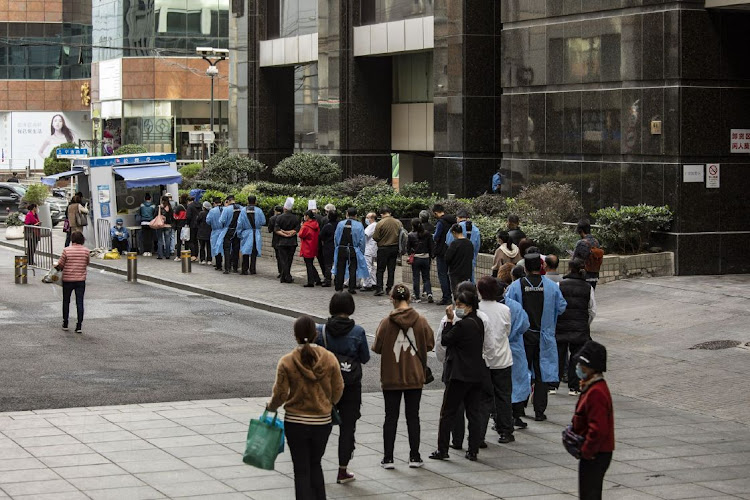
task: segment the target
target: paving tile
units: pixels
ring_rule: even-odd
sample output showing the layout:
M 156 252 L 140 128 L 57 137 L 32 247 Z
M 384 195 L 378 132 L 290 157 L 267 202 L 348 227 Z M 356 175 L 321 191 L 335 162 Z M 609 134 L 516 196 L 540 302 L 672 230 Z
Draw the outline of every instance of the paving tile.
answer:
M 58 445 L 81 444 L 76 438 L 67 434 L 62 434 L 58 435 L 52 435 L 31 437 L 17 438 L 15 440 L 18 445 L 24 448 L 46 446 Z
M 97 453 L 86 453 L 88 454 L 55 456 L 49 457 L 42 457 L 38 459 L 49 467 L 82 466 L 89 465 L 106 464 L 111 462 L 107 458 Z
M 128 474 L 123 474 L 119 475 L 115 475 L 91 477 L 87 477 L 71 478 L 67 480 L 81 490 L 92 490 L 118 488 L 144 486 L 145 484 L 137 478 Z
M 10 438 L 15 439 L 29 437 L 49 436 L 65 434 L 65 431 L 56 427 L 42 427 L 38 428 L 30 428 L 6 430 L 2 433 Z
M 645 487 L 637 488 L 638 490 L 658 497 L 663 499 L 670 500 L 700 498 L 705 498 L 719 494 L 717 490 L 708 488 L 694 484 L 674 484 L 670 485 L 666 485 Z
M 215 455 L 232 454 L 232 451 L 228 448 L 222 445 L 216 444 L 211 444 L 209 445 L 187 446 L 164 448 L 164 451 L 178 458 L 187 458 L 201 456 Z
M 445 489 L 440 492 L 440 496 L 444 498 L 451 498 L 465 500 L 484 500 L 498 498 L 495 496 L 474 488 L 463 486 L 465 487 L 451 488 Z M 436 497 L 436 492 L 433 490 L 427 490 L 425 491 L 415 491 L 408 493 L 413 497 L 424 500 L 434 500 Z
M 248 500 L 250 497 L 242 493 L 235 492 L 233 493 L 229 493 L 211 494 L 211 500 Z M 182 500 L 203 500 L 207 497 L 201 495 L 197 496 L 179 497 Z
M 76 491 L 75 487 L 67 481 L 60 479 L 54 480 L 43 480 L 4 484 L 2 486 L 3 490 L 12 497 L 27 495 L 65 492 L 70 491 Z
M 168 497 L 195 496 L 209 496 L 215 494 L 232 492 L 236 491 L 223 483 L 215 480 L 210 480 L 206 481 L 194 482 L 165 485 L 161 485 L 158 489 Z
M 246 493 L 249 497 L 255 500 L 296 500 L 295 492 L 294 488 L 284 488 L 280 489 L 257 491 Z M 386 494 L 384 495 L 376 495 L 368 496 L 366 500 L 413 500 L 413 498 L 405 494 Z M 359 498 L 357 497 L 346 497 L 349 498 Z
M 79 441 L 85 444 L 109 442 L 117 442 L 138 439 L 138 437 L 128 431 L 122 430 L 118 430 L 116 431 L 94 432 L 77 435 Z
M 106 452 L 102 453 L 108 459 L 115 463 L 134 461 L 166 460 L 174 457 L 162 450 L 156 449 L 147 449 L 143 450 L 137 449 L 135 450 L 130 450 Z
M 132 451 L 141 450 L 156 449 L 156 447 L 144 440 L 138 439 L 130 439 L 132 440 L 120 441 L 112 441 L 96 443 L 90 443 L 88 446 L 92 449 L 100 453 L 124 451 Z
M 71 455 L 91 453 L 94 450 L 83 444 L 68 444 L 64 445 L 56 445 L 50 446 L 30 447 L 25 450 L 33 455 L 39 457 L 59 456 L 66 455 Z
M 126 474 L 128 472 L 113 464 L 99 464 L 97 465 L 88 465 L 64 467 L 58 467 L 53 469 L 58 475 L 65 479 L 90 477 L 107 476 L 122 474 Z
M 235 466 L 203 468 L 202 471 L 214 478 L 219 480 L 252 477 L 275 475 L 278 472 L 260 469 L 246 465 L 233 465 Z M 357 475 L 360 476 L 359 470 L 357 470 Z
M 24 482 L 29 481 L 44 481 L 57 479 L 61 479 L 55 472 L 49 469 L 40 469 L 37 468 L 33 469 L 26 469 L 0 472 L 0 484 Z
M 14 447 L 8 447 L 0 448 L 0 460 L 14 459 L 21 458 L 31 458 L 32 456 L 30 453 L 14 444 Z
M 699 485 L 722 493 L 733 494 L 750 494 L 750 477 L 741 478 L 724 480 L 720 481 L 710 481 L 698 483 Z
M 196 482 L 206 480 L 211 480 L 212 478 L 206 474 L 198 470 L 192 469 L 184 469 L 179 470 L 156 472 L 145 472 L 136 474 L 136 477 L 142 481 L 152 486 L 156 486 L 164 484 L 172 484 L 190 482 Z
M 159 448 L 165 449 L 172 448 L 193 446 L 210 445 L 216 444 L 215 442 L 203 436 L 195 434 L 187 436 L 154 438 L 148 439 L 150 443 Z
M 45 468 L 47 466 L 36 458 L 18 458 L 16 459 L 8 459 L 0 460 L 0 471 L 7 471 L 27 469 L 41 468 Z
M 168 427 L 164 427 L 131 430 L 134 435 L 144 439 L 148 439 L 172 437 L 187 436 L 193 436 L 198 434 L 197 432 L 182 426 L 172 426 Z
M 76 490 L 76 491 L 59 492 L 49 493 L 43 493 L 28 495 L 15 496 L 13 500 L 89 500 L 88 496 L 81 492 Z M 1 495 L 0 498 L 4 498 Z
M 554 494 L 561 493 L 560 491 L 531 481 L 526 481 L 522 482 L 483 485 L 476 486 L 477 489 L 503 498 L 509 498 L 525 496 L 537 495 Z
M 162 493 L 148 486 L 140 486 L 142 487 L 121 488 L 97 490 L 89 490 L 83 492 L 93 500 L 150 500 L 167 498 Z
M 242 465 L 242 455 L 238 454 L 227 453 L 223 455 L 207 456 L 189 457 L 184 459 L 185 462 L 198 469 L 212 468 L 219 467 Z M 245 469 L 250 466 L 244 465 Z
M 174 458 L 169 458 L 169 459 L 146 461 L 136 461 L 118 462 L 118 466 L 132 474 L 181 470 L 188 469 L 192 467 L 181 460 Z

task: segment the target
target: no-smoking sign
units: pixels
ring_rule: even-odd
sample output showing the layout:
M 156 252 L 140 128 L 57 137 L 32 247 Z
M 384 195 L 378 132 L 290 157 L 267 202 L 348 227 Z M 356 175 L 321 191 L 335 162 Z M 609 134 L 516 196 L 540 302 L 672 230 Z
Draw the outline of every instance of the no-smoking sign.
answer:
M 720 164 L 707 164 L 706 188 L 720 188 Z

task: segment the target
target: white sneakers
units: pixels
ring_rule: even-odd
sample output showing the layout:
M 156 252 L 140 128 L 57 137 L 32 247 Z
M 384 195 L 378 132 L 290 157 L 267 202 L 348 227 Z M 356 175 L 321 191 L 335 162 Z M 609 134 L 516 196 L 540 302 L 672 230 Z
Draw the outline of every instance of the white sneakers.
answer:
M 176 262 L 180 261 L 182 259 L 179 257 L 175 257 L 174 260 Z

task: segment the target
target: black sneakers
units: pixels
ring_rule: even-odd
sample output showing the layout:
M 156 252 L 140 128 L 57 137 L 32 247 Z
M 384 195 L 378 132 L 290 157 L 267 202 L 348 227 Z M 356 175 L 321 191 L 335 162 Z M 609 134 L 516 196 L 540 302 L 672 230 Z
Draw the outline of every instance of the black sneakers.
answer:
M 513 434 L 509 434 L 499 433 L 498 443 L 503 444 L 505 444 L 510 443 L 515 441 Z
M 526 429 L 528 426 L 529 425 L 525 422 L 519 417 L 514 419 L 514 426 L 517 428 L 522 429 Z
M 547 419 L 546 415 L 543 413 L 539 412 L 535 414 L 535 416 L 534 420 L 537 421 L 546 421 Z
M 449 458 L 449 455 L 447 451 L 443 451 L 437 450 L 430 454 L 429 458 L 435 460 L 444 460 Z

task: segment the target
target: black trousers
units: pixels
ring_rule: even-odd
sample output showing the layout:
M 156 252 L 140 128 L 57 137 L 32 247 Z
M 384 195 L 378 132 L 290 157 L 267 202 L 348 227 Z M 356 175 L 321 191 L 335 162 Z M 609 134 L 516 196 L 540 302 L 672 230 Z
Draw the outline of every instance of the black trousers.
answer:
M 183 242 L 180 238 L 181 229 L 185 226 L 175 226 L 176 235 L 175 236 L 175 245 L 174 252 L 176 257 L 181 257 L 181 250 L 183 246 Z M 185 241 L 184 246 L 185 250 L 191 250 L 191 257 L 197 257 L 197 254 L 189 244 L 189 241 Z
M 567 385 L 570 390 L 579 390 L 579 380 L 576 374 L 575 366 L 576 364 L 573 360 L 573 356 L 584 346 L 582 344 L 563 342 L 557 342 L 558 354 L 558 362 L 559 380 L 562 382 L 566 367 L 566 361 L 568 361 L 567 366 Z
M 525 413 L 526 401 L 522 401 L 520 402 L 512 403 L 512 411 L 513 417 L 514 419 L 518 418 L 525 417 Z
M 349 275 L 349 290 L 351 291 L 356 289 L 356 282 L 357 260 L 356 253 L 353 248 L 346 246 L 341 246 L 337 248 L 338 254 L 337 267 L 335 275 L 334 286 L 336 291 L 342 291 L 347 267 L 348 265 Z
M 127 240 L 122 240 L 122 241 L 117 238 L 112 238 L 112 249 L 117 249 L 120 254 L 127 252 L 129 247 L 128 242 Z
M 223 256 L 222 254 L 218 254 L 215 256 L 216 262 L 215 268 L 219 270 L 221 270 L 223 266 Z
M 593 460 L 580 459 L 579 464 L 579 497 L 583 500 L 602 500 L 603 480 L 611 462 L 612 456 L 611 452 L 606 453 L 598 453 Z
M 63 282 L 63 302 L 62 306 L 63 322 L 67 326 L 69 319 L 69 312 L 71 297 L 75 290 L 77 317 L 77 326 L 81 326 L 84 315 L 84 305 L 85 281 L 77 281 L 75 282 Z
M 361 416 L 360 410 L 361 406 L 362 390 L 361 384 L 356 384 L 345 386 L 342 396 L 337 405 L 338 410 L 341 417 L 341 423 L 339 427 L 338 458 L 340 467 L 347 467 L 353 455 L 355 448 L 355 439 L 356 425 L 357 421 Z
M 445 302 L 447 301 L 451 301 L 452 297 L 452 293 L 449 275 L 448 274 L 448 266 L 443 256 L 437 256 L 436 259 L 436 268 L 441 289 L 442 295 L 441 301 Z
M 250 255 L 243 255 L 242 260 L 242 272 L 245 273 L 249 271 L 252 274 L 256 274 L 256 264 L 257 260 L 258 252 L 254 235 L 252 237 L 252 246 Z
M 529 370 L 533 371 L 533 405 L 535 414 L 544 413 L 546 410 L 548 402 L 548 385 L 543 381 L 541 371 L 540 348 L 540 344 L 529 344 L 525 342 L 525 349 Z
M 499 434 L 511 435 L 514 431 L 513 422 L 513 413 L 511 400 L 512 390 L 512 382 L 511 367 L 500 369 L 490 369 L 490 375 L 492 384 L 494 412 L 495 416 L 496 429 Z
M 304 258 L 306 268 L 307 278 L 307 283 L 312 285 L 316 283 L 320 283 L 321 282 L 319 274 L 314 264 L 316 258 Z
M 414 257 L 412 266 L 413 282 L 413 292 L 415 300 L 420 298 L 420 277 L 422 281 L 424 294 L 432 295 L 432 290 L 430 276 L 431 258 L 426 258 Z
M 285 422 L 285 433 L 293 464 L 296 500 L 326 500 L 325 486 L 321 462 L 332 428 L 331 424 L 323 425 L 309 425 Z
M 212 260 L 211 251 L 210 240 L 201 239 L 198 240 L 200 249 L 199 252 L 199 260 L 202 261 L 209 262 Z
M 482 383 L 467 382 L 456 380 L 450 380 L 444 392 L 443 404 L 441 408 L 438 435 L 438 450 L 447 452 L 451 431 L 454 427 L 460 406 L 463 403 L 468 421 L 469 438 L 468 443 L 468 450 L 476 454 L 483 439 L 481 432 L 482 422 L 481 400 L 483 387 Z
M 223 240 L 224 265 L 224 269 L 228 271 L 229 269 L 237 270 L 239 266 L 239 254 L 240 240 L 232 230 L 230 236 L 229 231 Z
M 277 265 L 277 272 L 280 276 L 283 275 L 282 268 L 282 262 L 280 256 L 279 251 L 277 247 L 274 247 L 274 252 L 275 258 Z
M 405 414 L 407 426 L 410 449 L 410 457 L 419 455 L 419 450 L 421 434 L 421 429 L 419 417 L 419 410 L 421 399 L 422 389 L 411 389 L 407 390 L 383 390 L 385 411 L 385 418 L 383 428 L 384 450 L 384 459 L 393 459 L 398 420 L 400 413 L 400 403 L 403 396 L 405 407 Z
M 154 243 L 153 239 L 154 235 L 154 230 L 150 226 L 146 225 L 141 225 L 142 251 L 142 253 L 152 253 L 154 248 Z
M 296 246 L 280 246 L 277 248 L 278 254 L 278 258 L 280 266 L 281 282 L 292 282 L 291 269 L 293 258 L 296 248 Z
M 384 278 L 384 274 L 387 268 L 388 273 L 388 277 L 386 286 L 389 291 L 394 285 L 395 272 L 398 255 L 398 245 L 393 245 L 389 246 L 378 247 L 377 254 L 376 290 L 381 291 L 383 290 Z
M 589 271 L 585 272 L 585 280 L 590 284 L 593 289 L 596 289 L 599 279 L 599 273 L 597 272 L 587 272 Z
M 190 227 L 190 238 L 185 244 L 187 249 L 191 250 L 191 256 L 197 257 L 199 253 L 199 249 L 200 241 L 197 237 L 197 227 Z M 179 233 L 178 235 L 177 235 L 179 240 Z

